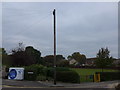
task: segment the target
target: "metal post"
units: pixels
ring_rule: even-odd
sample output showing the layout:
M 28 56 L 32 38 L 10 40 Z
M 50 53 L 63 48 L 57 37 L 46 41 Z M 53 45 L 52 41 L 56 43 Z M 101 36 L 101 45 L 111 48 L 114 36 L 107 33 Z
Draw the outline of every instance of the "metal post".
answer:
M 56 12 L 55 8 L 53 12 L 54 18 L 54 85 L 56 85 L 56 13 L 54 12 Z

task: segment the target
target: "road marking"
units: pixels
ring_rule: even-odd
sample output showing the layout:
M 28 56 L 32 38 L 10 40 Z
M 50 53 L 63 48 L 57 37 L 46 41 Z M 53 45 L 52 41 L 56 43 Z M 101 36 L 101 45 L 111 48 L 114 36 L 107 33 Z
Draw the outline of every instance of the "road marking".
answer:
M 2 85 L 2 87 L 11 87 L 13 86 L 7 85 Z
M 3 88 L 81 88 L 79 87 L 48 87 L 50 86 L 46 87 L 28 87 L 24 86 L 26 87 L 13 86 L 6 85 L 2 85 Z
M 16 86 L 8 85 L 2 85 L 3 88 L 7 87 L 16 88 L 48 88 L 46 87 L 29 87 L 23 86 L 25 87 L 20 86 Z

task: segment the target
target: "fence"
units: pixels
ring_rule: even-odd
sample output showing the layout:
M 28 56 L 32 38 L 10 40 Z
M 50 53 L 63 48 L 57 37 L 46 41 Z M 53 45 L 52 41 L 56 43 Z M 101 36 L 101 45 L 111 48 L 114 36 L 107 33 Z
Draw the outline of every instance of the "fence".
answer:
M 96 74 L 100 74 L 100 80 L 103 81 L 109 81 L 116 80 L 120 80 L 120 72 L 96 72 Z
M 77 68 L 90 69 L 101 69 L 101 68 L 93 66 L 75 66 L 71 68 Z M 120 66 L 116 67 L 106 67 L 102 69 L 111 69 L 116 70 L 120 70 Z

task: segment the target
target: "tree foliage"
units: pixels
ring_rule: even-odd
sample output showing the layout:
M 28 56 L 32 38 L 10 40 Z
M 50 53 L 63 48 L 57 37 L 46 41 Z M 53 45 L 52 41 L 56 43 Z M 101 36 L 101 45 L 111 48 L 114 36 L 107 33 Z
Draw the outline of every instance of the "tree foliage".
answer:
M 25 66 L 33 64 L 40 64 L 41 60 L 40 62 L 41 58 L 41 52 L 36 49 L 35 50 L 32 46 L 28 46 L 24 49 L 22 46 L 22 44 L 19 44 L 19 47 L 15 49 L 12 50 L 12 54 L 10 56 L 13 63 L 11 64 L 14 66 Z
M 40 63 L 41 57 L 41 52 L 36 49 L 35 50 L 32 46 L 28 46 L 27 48 L 26 46 L 25 53 L 27 59 L 28 59 L 26 63 L 32 62 L 30 63 L 35 64 Z
M 80 52 L 74 52 L 70 57 L 70 55 L 66 58 L 71 59 L 75 59 L 78 63 L 80 65 L 85 64 L 86 58 L 87 57 L 83 54 L 78 53 Z
M 1 48 L 1 53 L 2 63 L 3 65 L 7 65 L 7 66 L 11 65 L 12 62 L 11 62 L 7 53 L 5 49 L 3 48 Z
M 54 55 L 48 55 L 44 57 L 43 56 L 43 61 L 46 63 L 43 65 L 48 66 L 53 66 L 54 62 Z M 61 62 L 63 65 L 63 63 L 65 59 L 62 55 L 56 55 L 56 62 L 57 66 L 59 66 Z
M 110 55 L 110 50 L 109 52 L 108 48 L 101 48 L 97 54 L 96 58 L 97 58 L 95 62 L 95 63 L 97 67 L 102 67 L 100 68 L 111 66 L 113 62 L 113 59 Z
M 68 67 L 69 65 L 69 61 L 67 60 L 62 60 L 58 62 L 57 61 L 57 66 L 60 67 Z
M 18 43 L 18 47 L 15 48 L 11 50 L 12 52 L 10 53 L 14 54 L 15 53 L 24 51 L 25 47 L 24 47 L 23 43 Z

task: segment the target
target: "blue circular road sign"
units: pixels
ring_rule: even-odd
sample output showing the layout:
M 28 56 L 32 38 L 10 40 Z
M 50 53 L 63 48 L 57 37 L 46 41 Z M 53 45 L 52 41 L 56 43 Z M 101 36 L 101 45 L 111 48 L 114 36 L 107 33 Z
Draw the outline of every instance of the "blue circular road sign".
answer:
M 12 79 L 16 78 L 17 74 L 17 71 L 15 69 L 11 69 L 8 75 L 10 78 L 11 79 Z

